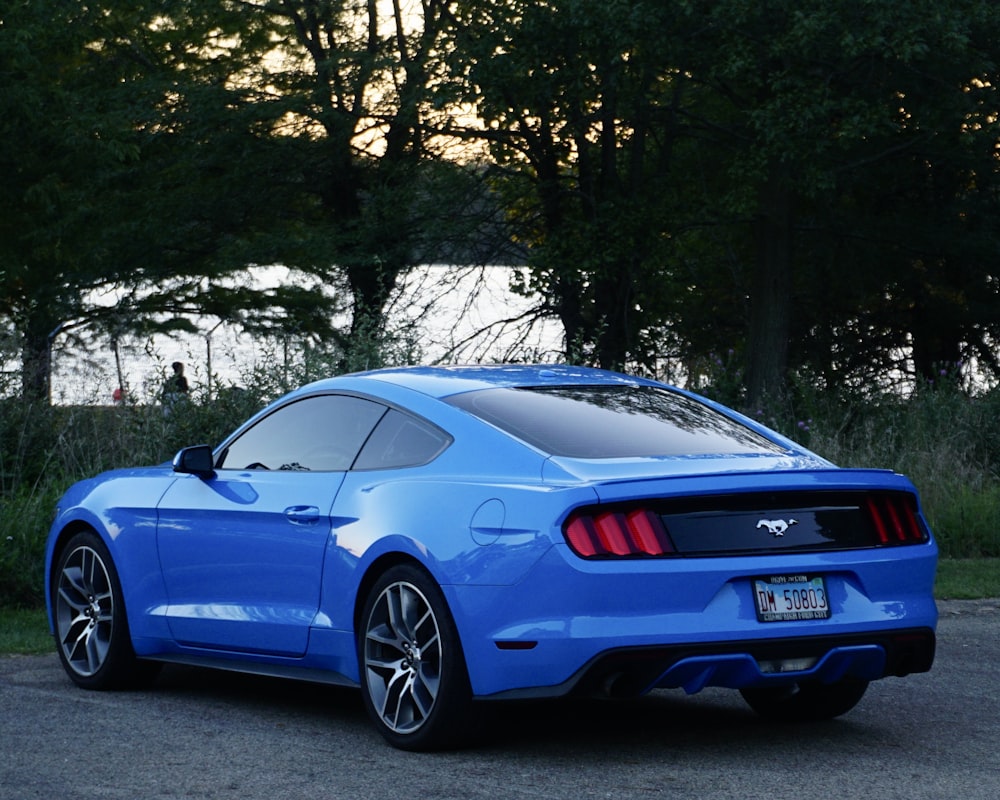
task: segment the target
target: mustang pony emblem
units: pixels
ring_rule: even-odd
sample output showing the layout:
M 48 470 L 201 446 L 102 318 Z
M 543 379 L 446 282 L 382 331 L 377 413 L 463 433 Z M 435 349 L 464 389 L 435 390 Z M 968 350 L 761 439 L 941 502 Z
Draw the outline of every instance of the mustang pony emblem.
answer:
M 781 537 L 790 526 L 797 524 L 797 520 L 791 519 L 787 521 L 783 520 L 772 520 L 760 519 L 755 527 L 759 529 L 763 527 L 771 534 L 776 537 Z

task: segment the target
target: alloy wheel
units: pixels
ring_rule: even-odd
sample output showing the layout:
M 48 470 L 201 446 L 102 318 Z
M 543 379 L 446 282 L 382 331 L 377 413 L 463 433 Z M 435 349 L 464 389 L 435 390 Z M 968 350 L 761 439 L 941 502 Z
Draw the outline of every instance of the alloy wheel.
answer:
M 58 580 L 54 609 L 58 644 L 68 666 L 81 677 L 93 676 L 104 665 L 110 652 L 116 612 L 114 591 L 106 565 L 97 551 L 85 544 L 74 549 L 64 561 Z
M 383 724 L 394 733 L 409 734 L 419 730 L 427 720 L 433 709 L 441 687 L 442 661 L 442 640 L 438 621 L 428 600 L 416 586 L 406 581 L 397 581 L 386 586 L 374 602 L 365 627 L 364 654 L 364 678 L 375 711 Z

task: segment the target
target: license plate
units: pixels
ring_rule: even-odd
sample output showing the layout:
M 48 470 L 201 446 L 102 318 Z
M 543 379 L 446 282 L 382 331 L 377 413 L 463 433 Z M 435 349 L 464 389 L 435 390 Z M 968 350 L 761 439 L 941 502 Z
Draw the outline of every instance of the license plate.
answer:
M 831 614 L 824 578 L 820 576 L 789 575 L 757 578 L 753 581 L 756 612 L 759 621 L 764 622 L 812 620 L 829 618 Z

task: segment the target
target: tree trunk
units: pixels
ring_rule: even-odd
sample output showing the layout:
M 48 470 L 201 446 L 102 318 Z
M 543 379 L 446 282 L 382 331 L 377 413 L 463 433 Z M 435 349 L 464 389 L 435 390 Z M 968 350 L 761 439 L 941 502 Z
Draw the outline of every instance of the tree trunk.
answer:
M 962 343 L 965 337 L 961 323 L 966 311 L 966 294 L 957 276 L 958 270 L 949 271 L 947 264 L 940 267 L 941 278 L 934 277 L 935 290 L 922 282 L 916 288 L 912 303 L 912 312 L 910 324 L 910 337 L 915 376 L 920 381 L 935 383 L 943 377 L 956 377 L 962 360 Z M 952 283 L 947 292 L 940 289 L 948 282 Z
M 748 343 L 748 373 L 747 400 L 750 408 L 762 408 L 769 401 L 780 397 L 785 393 L 791 319 L 792 257 L 792 211 L 793 195 L 788 168 L 781 166 L 773 168 L 760 193 L 758 214 L 755 220 L 757 251 L 750 301 L 750 329 Z
M 50 403 L 51 357 L 52 340 L 58 331 L 58 322 L 53 320 L 47 315 L 36 311 L 29 316 L 22 334 L 21 359 L 21 382 L 22 398 L 25 403 L 37 403 L 46 404 Z

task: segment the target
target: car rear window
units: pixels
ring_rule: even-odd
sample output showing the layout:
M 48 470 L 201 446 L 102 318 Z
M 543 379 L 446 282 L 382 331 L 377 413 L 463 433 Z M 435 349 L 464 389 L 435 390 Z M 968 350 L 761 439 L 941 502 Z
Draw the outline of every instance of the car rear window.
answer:
M 736 421 L 693 399 L 674 391 L 654 387 L 622 385 L 618 386 L 575 386 L 490 389 L 451 396 L 446 402 L 469 412 L 550 455 L 594 459 L 667 456 L 784 453 L 786 449 Z

